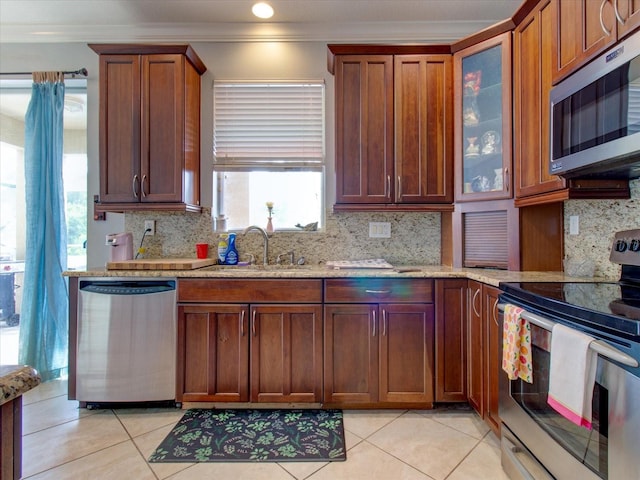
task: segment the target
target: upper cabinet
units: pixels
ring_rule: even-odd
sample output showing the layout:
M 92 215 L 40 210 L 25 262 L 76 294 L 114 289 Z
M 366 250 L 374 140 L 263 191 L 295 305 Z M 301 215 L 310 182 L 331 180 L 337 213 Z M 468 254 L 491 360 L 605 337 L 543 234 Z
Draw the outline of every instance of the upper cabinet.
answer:
M 579 5 L 578 1 L 541 0 L 516 27 L 513 34 L 514 41 L 513 70 L 514 92 L 514 166 L 515 202 L 517 207 L 562 201 L 572 198 L 629 198 L 629 181 L 614 179 L 575 179 L 567 180 L 549 173 L 550 143 L 550 92 L 552 88 L 552 75 L 555 56 L 552 43 L 556 29 L 557 9 L 564 8 L 568 5 Z
M 91 48 L 100 55 L 100 200 L 97 211 L 168 210 L 200 212 L 200 116 L 201 90 L 200 77 L 207 69 L 189 45 L 145 45 L 91 44 Z
M 551 37 L 554 43 L 553 49 L 556 53 L 555 60 L 552 64 L 552 78 L 554 83 L 570 74 L 586 63 L 596 55 L 615 43 L 620 39 L 640 26 L 640 0 L 553 0 L 555 13 L 554 26 Z
M 551 42 L 553 29 L 553 6 L 550 0 L 543 0 L 514 30 L 514 132 L 515 198 L 519 198 L 558 190 L 565 188 L 565 180 L 549 173 L 550 137 L 550 106 L 549 93 L 551 89 L 551 77 L 553 58 Z
M 441 210 L 452 202 L 452 69 L 451 55 L 441 52 L 449 49 L 437 46 L 409 47 L 395 46 L 329 45 L 330 71 L 335 74 L 336 148 L 336 210 Z
M 456 201 L 505 199 L 511 196 L 511 32 L 507 32 L 454 53 L 455 162 L 456 176 L 455 193 Z

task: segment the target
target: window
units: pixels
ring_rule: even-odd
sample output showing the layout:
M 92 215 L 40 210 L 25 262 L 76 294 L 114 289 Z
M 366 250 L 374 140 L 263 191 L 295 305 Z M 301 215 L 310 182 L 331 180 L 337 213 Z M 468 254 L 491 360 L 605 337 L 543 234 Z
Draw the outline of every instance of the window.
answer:
M 269 213 L 266 202 L 273 203 L 273 225 L 276 230 L 295 230 L 302 226 L 318 222 L 318 229 L 322 226 L 324 166 L 324 84 L 320 82 L 215 82 L 214 87 L 214 183 L 215 200 L 214 213 L 218 221 L 224 217 L 228 230 L 241 229 L 249 225 L 266 226 Z

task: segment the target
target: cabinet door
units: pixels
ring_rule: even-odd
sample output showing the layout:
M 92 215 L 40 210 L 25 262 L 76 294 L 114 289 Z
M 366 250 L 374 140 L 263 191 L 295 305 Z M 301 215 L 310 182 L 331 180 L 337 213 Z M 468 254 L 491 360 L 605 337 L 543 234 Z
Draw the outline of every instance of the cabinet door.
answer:
M 618 0 L 617 4 L 614 4 L 618 11 L 618 22 L 617 26 L 618 30 L 618 39 L 620 39 L 632 32 L 640 26 L 640 0 Z
M 436 367 L 435 400 L 439 402 L 467 401 L 467 370 L 466 366 L 467 354 L 466 334 L 467 330 L 466 305 L 467 279 L 447 279 L 445 280 L 436 280 L 436 317 L 435 321 L 436 339 Z
M 434 400 L 433 390 L 434 372 L 434 308 L 433 304 L 384 304 L 379 306 L 380 320 L 377 333 L 380 344 L 380 359 L 379 402 L 432 404 Z
M 322 309 L 320 305 L 251 306 L 251 366 L 250 370 L 251 386 L 251 402 L 322 402 Z
M 128 203 L 140 201 L 139 181 L 141 177 L 140 168 L 140 103 L 141 99 L 140 76 L 140 55 L 100 55 L 100 136 L 99 140 L 100 156 L 100 201 L 106 203 L 124 202 Z
M 330 305 L 325 305 L 324 318 L 324 403 L 330 404 L 339 403 L 345 404 L 374 403 L 378 398 L 378 342 L 379 328 L 377 314 L 377 305 Z
M 141 202 L 182 202 L 182 181 L 185 102 L 184 73 L 184 56 L 176 54 L 155 54 L 142 56 L 141 168 L 140 190 L 141 188 Z
M 502 340 L 502 336 L 498 321 L 498 313 L 497 309 L 499 290 L 494 287 L 483 285 L 483 313 L 485 325 L 486 339 L 486 359 L 487 363 L 486 392 L 486 412 L 485 419 L 490 426 L 499 437 L 500 434 L 499 401 L 499 377 L 501 370 L 500 343 Z
M 482 284 L 475 281 L 469 281 L 467 297 L 468 301 L 468 345 L 468 399 L 469 403 L 478 413 L 483 419 L 485 416 L 485 391 L 484 387 L 485 379 L 485 356 L 484 352 L 485 338 L 485 331 L 483 323 L 482 308 Z
M 225 402 L 243 402 L 249 400 L 249 354 L 248 305 L 178 305 L 178 357 L 177 400 L 181 402 L 198 401 Z
M 336 203 L 392 203 L 393 197 L 393 57 L 389 55 L 337 55 L 335 69 L 336 109 Z
M 395 133 L 395 201 L 399 203 L 452 203 L 453 172 L 452 165 L 453 158 L 452 103 L 452 59 L 451 55 L 398 55 L 394 57 Z
M 455 141 L 454 150 L 456 175 L 455 196 L 457 201 L 505 199 L 511 197 L 511 75 L 511 33 L 507 32 L 458 52 L 454 56 L 454 103 Z
M 565 187 L 565 181 L 559 177 L 549 173 L 550 144 L 550 108 L 549 93 L 551 89 L 551 73 L 553 60 L 551 40 L 554 28 L 551 0 L 542 2 L 514 31 L 514 112 L 515 116 L 514 127 L 515 136 L 514 149 L 515 179 L 515 197 L 519 198 L 559 190 Z

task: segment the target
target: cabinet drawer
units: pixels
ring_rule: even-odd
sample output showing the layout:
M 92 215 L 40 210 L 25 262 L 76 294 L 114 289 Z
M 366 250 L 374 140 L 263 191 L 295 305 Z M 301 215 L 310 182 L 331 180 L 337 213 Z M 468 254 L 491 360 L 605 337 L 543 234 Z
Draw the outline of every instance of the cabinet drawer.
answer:
M 322 281 L 318 279 L 281 279 L 275 280 L 265 279 L 179 279 L 178 284 L 178 302 L 213 302 L 236 303 L 322 303 Z
M 391 279 L 369 278 L 352 278 L 350 279 L 331 279 L 325 280 L 325 302 L 365 303 L 404 302 L 428 303 L 433 302 L 434 292 L 433 280 L 427 279 Z

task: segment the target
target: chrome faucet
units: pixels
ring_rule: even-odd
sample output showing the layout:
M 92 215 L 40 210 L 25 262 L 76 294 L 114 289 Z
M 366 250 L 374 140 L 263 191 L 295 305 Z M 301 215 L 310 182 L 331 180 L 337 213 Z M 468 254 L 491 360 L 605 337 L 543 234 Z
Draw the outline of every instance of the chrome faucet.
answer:
M 260 232 L 263 237 L 263 265 L 266 266 L 268 265 L 268 234 L 264 229 L 260 227 L 255 225 L 251 225 L 243 230 L 242 234 L 243 236 L 250 232 L 254 230 Z
M 283 254 L 279 254 L 276 259 L 276 264 L 281 266 L 282 262 L 282 257 L 287 256 L 289 257 L 289 265 L 294 265 L 294 251 L 290 251 L 288 252 Z

